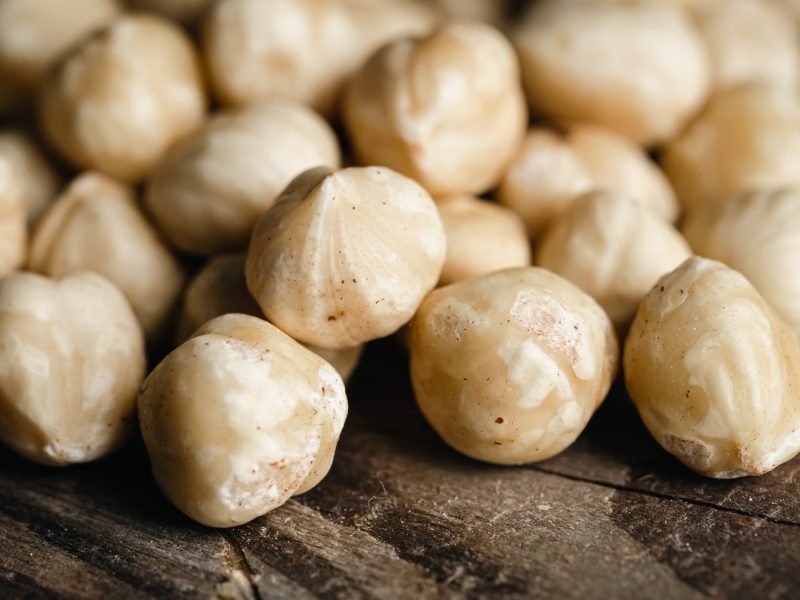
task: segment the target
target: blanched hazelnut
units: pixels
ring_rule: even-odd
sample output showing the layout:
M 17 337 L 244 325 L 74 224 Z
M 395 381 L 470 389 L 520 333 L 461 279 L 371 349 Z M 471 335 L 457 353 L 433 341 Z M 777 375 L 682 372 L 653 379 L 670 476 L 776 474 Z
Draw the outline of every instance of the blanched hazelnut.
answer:
M 246 260 L 246 279 L 248 288 L 268 319 L 296 339 L 325 348 L 351 347 L 393 333 L 410 320 L 423 298 L 435 285 L 439 278 L 446 251 L 445 235 L 437 209 L 429 194 L 414 181 L 383 167 L 346 168 L 335 172 L 322 168 L 312 169 L 297 177 L 282 194 L 273 208 L 264 215 L 255 228 Z
M 800 152 L 800 91 L 796 88 L 750 84 L 718 94 L 684 133 L 668 146 L 663 158 L 663 167 L 686 211 L 706 203 L 719 202 L 733 194 L 753 189 L 773 189 L 800 184 L 800 173 L 795 158 Z
M 589 193 L 579 198 L 567 211 L 552 223 L 537 247 L 536 264 L 563 276 L 594 298 L 607 313 L 618 329 L 626 326 L 633 318 L 640 302 L 660 277 L 670 272 L 692 255 L 689 245 L 672 225 L 656 217 L 621 194 L 600 191 Z
M 27 232 L 25 208 L 22 201 L 21 188 L 17 174 L 8 161 L 0 156 L 0 277 L 8 274 L 24 264 L 27 251 Z
M 231 314 L 213 320 L 165 358 L 148 377 L 139 396 L 139 421 L 156 480 L 167 497 L 184 513 L 207 526 L 228 527 L 245 523 L 285 503 L 290 497 L 311 488 L 326 475 L 348 410 L 343 381 L 329 364 L 268 323 L 255 317 Z
M 750 192 L 741 194 L 722 203 L 700 207 L 689 214 L 681 229 L 697 255 L 720 261 L 743 274 L 781 316 L 800 334 L 800 222 L 800 191 L 787 189 L 768 192 Z
M 214 318 L 225 314 L 238 313 L 264 318 L 262 312 L 247 289 L 244 274 L 245 254 L 225 254 L 211 259 L 201 270 L 189 284 L 184 295 L 180 322 L 179 341 L 183 341 L 204 324 Z M 352 348 L 336 349 L 324 349 L 304 344 L 309 349 L 329 362 L 339 373 L 346 383 L 358 364 L 363 349 L 361 345 Z
M 149 179 L 145 203 L 160 228 L 175 246 L 192 253 L 209 254 L 246 248 L 253 227 L 261 215 L 272 206 L 278 195 L 295 176 L 312 167 L 321 166 L 338 167 L 340 159 L 338 141 L 330 126 L 320 117 L 302 105 L 282 102 L 272 102 L 252 106 L 216 116 L 195 132 L 171 148 Z
M 577 438 L 607 393 L 617 364 L 617 342 L 607 316 L 589 296 L 562 278 L 543 269 L 529 267 L 503 271 L 437 289 L 426 298 L 412 322 L 410 338 L 411 374 L 414 392 L 421 411 L 440 436 L 455 449 L 471 457 L 499 464 L 518 464 L 544 460 L 564 450 Z
M 60 185 L 59 177 L 31 138 L 21 133 L 13 131 L 2 131 L 0 135 L 0 159 L 6 160 L 15 174 L 19 185 L 21 198 L 25 207 L 28 223 L 34 223 L 53 201 Z
M 481 200 L 473 196 L 456 196 L 438 199 L 437 203 L 447 239 L 447 253 L 438 285 L 444 285 L 465 279 L 512 267 L 530 266 L 531 260 L 531 250 L 524 223 L 514 212 L 494 203 Z
M 559 119 L 587 121 L 607 126 L 644 144 L 660 143 L 671 139 L 702 105 L 709 91 L 710 79 L 708 59 L 703 42 L 687 15 L 681 8 L 664 3 L 600 0 L 589 2 L 545 0 L 534 3 L 514 35 L 526 89 L 530 103 L 545 115 Z
M 135 9 L 152 11 L 171 19 L 185 23 L 192 23 L 202 16 L 211 5 L 214 0 L 127 0 L 128 4 Z
M 476 23 L 448 24 L 425 38 L 400 40 L 386 46 L 372 56 L 349 84 L 343 98 L 343 117 L 361 164 L 382 164 L 417 180 L 433 194 L 440 195 L 483 192 L 497 183 L 521 144 L 527 123 L 526 107 L 519 81 L 519 68 L 512 48 L 502 35 L 491 27 Z
M 139 209 L 132 188 L 100 173 L 87 172 L 81 175 L 73 181 L 41 220 L 36 229 L 32 240 L 29 266 L 33 270 L 56 278 L 76 271 L 92 270 L 106 277 L 120 288 L 128 299 L 148 338 L 152 338 L 163 330 L 179 297 L 185 277 L 182 268 Z
M 56 281 L 29 273 L 17 273 L 0 280 L 0 353 L 2 357 L 0 372 L 0 440 L 28 459 L 50 465 L 63 465 L 89 461 L 102 457 L 121 445 L 128 438 L 133 420 L 137 391 L 144 376 L 145 360 L 142 332 L 128 303 L 120 291 L 100 275 L 83 271 Z
M 83 168 L 99 170 L 118 178 L 135 181 L 145 175 L 161 158 L 166 149 L 175 141 L 198 126 L 205 113 L 205 97 L 199 65 L 191 42 L 181 30 L 170 22 L 153 16 L 131 15 L 119 18 L 78 47 L 48 78 L 41 93 L 40 115 L 44 132 L 59 151 L 73 163 Z
M 664 175 L 638 145 L 606 128 L 588 125 L 573 125 L 562 133 L 543 127 L 531 129 L 521 149 L 507 171 L 497 191 L 497 200 L 517 212 L 525 221 L 532 236 L 539 234 L 547 224 L 567 210 L 577 197 L 586 192 L 599 189 L 623 193 L 633 201 L 664 220 L 673 221 L 677 218 L 679 206 L 676 197 Z
M 800 449 L 800 399 L 797 366 L 800 362 L 800 342 L 794 331 L 771 309 L 744 276 L 718 262 L 694 257 L 659 281 L 642 303 L 627 338 L 624 361 L 627 388 L 647 428 L 662 446 L 693 470 L 710 477 L 725 478 L 763 474 L 796 455 Z

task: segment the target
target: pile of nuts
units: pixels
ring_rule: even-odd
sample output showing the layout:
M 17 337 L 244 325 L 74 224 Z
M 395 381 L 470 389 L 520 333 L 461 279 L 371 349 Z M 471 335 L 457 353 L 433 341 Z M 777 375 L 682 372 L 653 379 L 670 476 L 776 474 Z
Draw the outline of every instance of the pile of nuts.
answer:
M 100 459 L 140 433 L 158 485 L 179 510 L 206 526 L 229 527 L 252 520 L 317 485 L 330 469 L 348 410 L 345 384 L 368 342 L 396 334 L 409 351 L 412 386 L 421 412 L 447 444 L 475 459 L 508 466 L 548 459 L 573 444 L 605 398 L 621 366 L 630 397 L 657 443 L 699 474 L 721 478 L 763 474 L 800 453 L 800 10 L 788 0 L 0 0 L 0 440 L 26 458 L 51 466 Z

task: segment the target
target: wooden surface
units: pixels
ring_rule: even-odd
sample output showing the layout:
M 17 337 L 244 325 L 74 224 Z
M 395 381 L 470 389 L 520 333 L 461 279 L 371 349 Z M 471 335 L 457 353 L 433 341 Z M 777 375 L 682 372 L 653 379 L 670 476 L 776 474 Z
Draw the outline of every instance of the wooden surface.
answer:
M 238 598 L 604 598 L 798 598 L 800 594 L 800 460 L 796 460 L 763 477 L 728 482 L 700 479 L 679 465 L 652 442 L 621 392 L 617 389 L 573 448 L 553 460 L 523 468 L 498 468 L 465 459 L 443 445 L 425 425 L 414 406 L 405 374 L 405 356 L 389 341 L 371 347 L 351 386 L 351 414 L 330 476 L 314 490 L 250 524 L 230 530 L 208 530 L 184 518 L 164 500 L 153 483 L 141 445 L 97 464 L 59 470 L 28 465 L 6 450 L 0 451 L 0 596 L 11 598 L 186 598 L 209 597 Z

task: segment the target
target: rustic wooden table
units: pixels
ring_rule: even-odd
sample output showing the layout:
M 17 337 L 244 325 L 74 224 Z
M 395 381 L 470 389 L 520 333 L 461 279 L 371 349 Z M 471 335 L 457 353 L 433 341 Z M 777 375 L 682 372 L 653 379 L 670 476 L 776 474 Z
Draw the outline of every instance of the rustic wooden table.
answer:
M 516 468 L 498 468 L 469 460 L 444 447 L 422 420 L 413 403 L 405 372 L 405 356 L 389 341 L 372 347 L 351 385 L 351 414 L 331 474 L 318 488 L 250 524 L 230 530 L 205 529 L 183 517 L 162 498 L 150 476 L 141 446 L 97 464 L 57 471 L 30 465 L 6 451 L 0 451 L 0 593 L 1 597 L 140 598 L 458 598 L 691 598 L 710 597 L 797 598 L 800 594 L 800 460 L 796 460 L 761 478 L 714 482 L 694 476 L 656 446 L 618 388 L 577 443 L 566 453 L 544 463 Z

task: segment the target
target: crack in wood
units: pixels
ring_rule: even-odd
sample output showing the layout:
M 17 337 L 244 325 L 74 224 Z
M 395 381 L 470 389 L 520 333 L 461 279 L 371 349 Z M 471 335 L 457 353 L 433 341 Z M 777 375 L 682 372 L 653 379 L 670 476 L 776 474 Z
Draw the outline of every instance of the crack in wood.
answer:
M 231 568 L 232 576 L 231 581 L 241 584 L 241 579 L 234 576 L 237 572 L 243 574 L 243 578 L 247 584 L 247 588 L 241 590 L 249 599 L 256 600 L 263 600 L 257 582 L 258 576 L 248 560 L 241 546 L 235 536 L 229 531 L 219 531 L 222 539 L 232 554 L 232 561 L 227 565 Z

